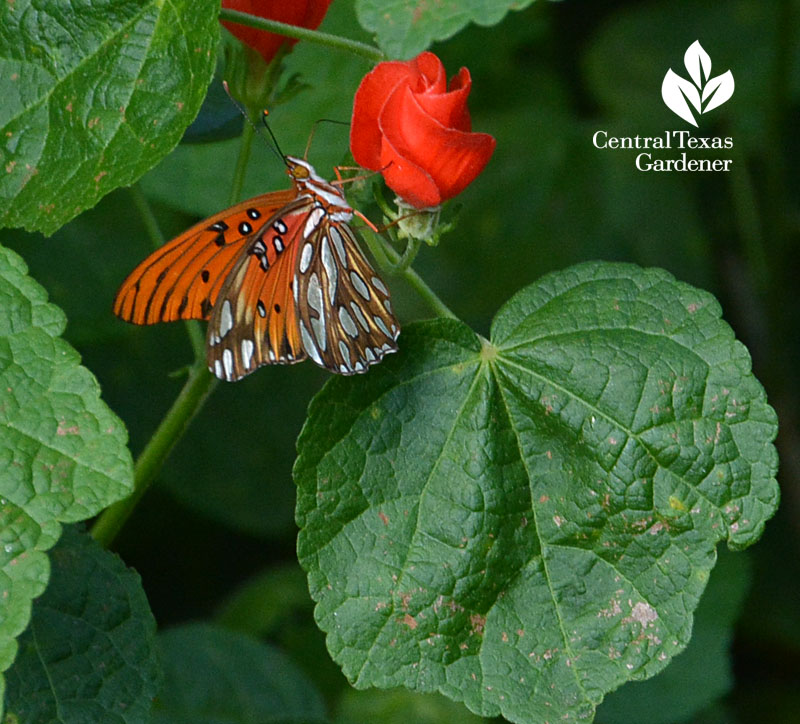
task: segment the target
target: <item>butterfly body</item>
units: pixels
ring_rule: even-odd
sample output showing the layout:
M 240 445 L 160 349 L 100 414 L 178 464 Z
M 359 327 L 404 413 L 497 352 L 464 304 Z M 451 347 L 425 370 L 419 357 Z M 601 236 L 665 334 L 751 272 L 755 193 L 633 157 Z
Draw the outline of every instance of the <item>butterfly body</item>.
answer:
M 286 164 L 294 188 L 253 198 L 207 219 L 166 244 L 140 264 L 124 282 L 115 299 L 114 312 L 123 319 L 142 325 L 179 319 L 208 319 L 207 358 L 209 369 L 220 379 L 235 381 L 267 363 L 291 364 L 308 358 L 331 371 L 346 375 L 363 372 L 387 353 L 395 351 L 399 325 L 393 315 L 387 289 L 362 254 L 349 225 L 354 212 L 337 186 L 320 177 L 307 161 L 287 155 Z

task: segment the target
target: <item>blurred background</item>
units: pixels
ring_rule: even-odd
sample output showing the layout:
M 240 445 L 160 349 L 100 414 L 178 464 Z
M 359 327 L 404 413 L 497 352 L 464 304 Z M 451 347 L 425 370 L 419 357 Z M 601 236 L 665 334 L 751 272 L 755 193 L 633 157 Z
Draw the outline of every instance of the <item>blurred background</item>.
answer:
M 798 433 L 800 338 L 798 331 L 800 108 L 800 6 L 793 0 L 682 1 L 566 0 L 536 3 L 492 28 L 472 27 L 433 47 L 452 76 L 464 64 L 471 70 L 473 129 L 494 134 L 498 147 L 486 171 L 456 201 L 459 225 L 435 248 L 423 248 L 414 267 L 459 317 L 486 336 L 493 315 L 516 291 L 545 274 L 593 258 L 657 266 L 718 296 L 727 320 L 752 353 L 754 369 L 779 415 L 782 507 L 757 546 L 741 554 L 722 551 L 696 618 L 691 647 L 654 680 L 625 686 L 598 709 L 599 724 L 794 722 L 800 709 L 800 439 Z M 437 697 L 352 691 L 328 656 L 313 617 L 304 575 L 296 564 L 292 463 L 307 404 L 327 378 L 315 365 L 264 368 L 237 384 L 219 384 L 115 544 L 126 563 L 138 570 L 160 628 L 209 619 L 272 643 L 302 670 L 332 719 L 341 722 L 473 722 L 464 708 Z M 69 319 L 66 336 L 101 382 L 105 400 L 128 425 L 134 455 L 139 452 L 182 386 L 182 368 L 192 361 L 188 337 L 182 324 L 135 329 L 110 314 L 117 285 L 152 248 L 131 192 L 121 189 L 50 238 L 4 231 L 2 241 L 18 251 Z M 712 58 L 712 77 L 731 69 L 737 86 L 731 101 L 702 117 L 696 135 L 733 137 L 734 149 L 706 156 L 734 159 L 730 173 L 644 173 L 634 168 L 635 151 L 596 149 L 591 138 L 598 129 L 612 136 L 652 136 L 690 128 L 661 101 L 661 82 L 668 68 L 685 75 L 683 53 L 697 39 Z M 234 130 L 239 122 L 216 85 L 211 103 L 180 147 L 140 182 L 167 238 L 226 205 L 238 147 L 236 138 L 197 143 L 209 118 L 228 113 Z M 295 73 L 307 88 L 271 112 L 271 125 L 286 153 L 302 154 L 312 122 L 322 117 L 348 121 L 354 91 L 369 66 L 362 60 L 301 41 L 286 59 L 286 78 Z M 347 127 L 322 123 L 308 158 L 324 176 L 347 159 Z M 287 186 L 284 171 L 265 144 L 256 142 L 244 191 L 247 196 Z M 335 0 L 321 30 L 367 41 L 347 0 Z M 402 282 L 389 279 L 401 322 L 430 315 Z

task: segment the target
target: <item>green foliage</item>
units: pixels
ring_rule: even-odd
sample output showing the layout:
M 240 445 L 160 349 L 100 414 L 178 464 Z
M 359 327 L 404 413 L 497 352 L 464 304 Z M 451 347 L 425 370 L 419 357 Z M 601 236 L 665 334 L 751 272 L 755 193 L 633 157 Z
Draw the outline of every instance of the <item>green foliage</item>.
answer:
M 661 271 L 594 262 L 549 275 L 516 295 L 496 316 L 489 343 L 456 321 L 431 322 L 405 329 L 402 353 L 359 382 L 336 378 L 315 398 L 297 447 L 299 551 L 331 653 L 354 685 L 438 690 L 480 714 L 525 722 L 589 715 L 603 695 L 629 680 L 652 676 L 688 644 L 693 612 L 714 564 L 718 541 L 741 548 L 755 541 L 777 506 L 775 417 L 750 369 L 749 355 L 722 320 L 715 299 Z
M 303 674 L 288 658 L 272 647 L 258 642 L 242 634 L 204 624 L 190 624 L 161 633 L 160 640 L 164 670 L 164 685 L 153 709 L 153 724 L 177 724 L 184 722 L 199 724 L 309 724 L 326 721 L 321 696 Z
M 219 2 L 114 0 L 100 4 L 86 0 L 46 4 L 17 0 L 0 9 L 0 134 L 4 172 L 0 174 L 0 224 L 51 233 L 115 188 L 131 184 L 175 146 L 200 107 L 214 68 L 219 34 L 217 19 Z
M 20 654 L 8 673 L 7 710 L 22 724 L 44 724 L 57 721 L 61 724 L 145 724 L 149 719 L 152 698 L 157 691 L 159 675 L 156 652 L 155 625 L 138 574 L 127 568 L 117 556 L 105 551 L 88 536 L 68 527 L 51 555 L 53 569 L 50 587 L 35 603 L 30 626 L 20 638 Z
M 296 466 L 302 571 L 296 564 L 289 471 L 305 407 L 325 376 L 312 364 L 264 369 L 236 385 L 220 385 L 159 474 L 160 491 L 146 495 L 117 542 L 125 560 L 141 570 L 160 620 L 188 620 L 218 610 L 217 624 L 182 626 L 161 635 L 166 673 L 154 721 L 229 724 L 271 721 L 356 723 L 478 721 L 463 709 L 535 723 L 583 716 L 589 721 L 602 697 L 627 681 L 658 675 L 614 690 L 597 711 L 598 724 L 734 721 L 717 702 L 732 687 L 729 645 L 748 575 L 748 558 L 725 554 L 712 573 L 720 540 L 737 549 L 755 542 L 777 503 L 774 415 L 715 299 L 663 272 L 619 265 L 570 265 L 597 256 L 665 267 L 677 277 L 714 290 L 781 406 L 791 411 L 797 340 L 779 316 L 791 317 L 792 266 L 780 257 L 779 220 L 798 217 L 781 208 L 779 164 L 763 149 L 780 149 L 786 168 L 795 168 L 800 146 L 778 136 L 781 104 L 798 97 L 800 68 L 785 51 L 798 25 L 751 0 L 737 0 L 723 9 L 701 2 L 636 4 L 496 2 L 336 1 L 320 29 L 363 42 L 373 35 L 387 55 L 405 58 L 458 33 L 436 49 L 451 77 L 462 64 L 470 68 L 473 129 L 495 135 L 498 149 L 482 177 L 459 197 L 458 230 L 419 255 L 414 267 L 464 322 L 408 323 L 430 313 L 402 278 L 386 276 L 402 326 L 401 349 L 363 377 L 331 380 L 311 405 Z M 14 2 L 0 8 L 0 223 L 51 232 L 116 187 L 135 181 L 174 145 L 197 110 L 214 67 L 218 2 Z M 15 255 L 0 249 L 0 549 L 4 596 L 0 609 L 0 668 L 7 665 L 49 575 L 48 551 L 65 522 L 87 518 L 131 491 L 131 465 L 121 424 L 99 400 L 97 384 L 61 338 L 65 321 Z M 71 531 L 56 555 L 51 587 L 38 602 L 9 681 L 9 700 L 18 721 L 144 721 L 153 691 L 152 622 L 135 576 Z M 136 330 L 108 313 L 115 287 L 153 247 L 131 195 L 119 189 L 44 242 L 37 235 L 5 234 L 69 318 L 68 338 L 103 384 L 103 397 L 128 423 L 133 451 L 143 448 L 180 388 L 189 350 L 181 324 Z M 707 133 L 734 134 L 736 160 L 731 175 L 635 174 L 630 156 L 592 147 L 595 129 L 622 136 L 662 132 L 676 122 L 657 95 L 664 72 L 701 35 L 719 73 L 731 65 L 738 85 L 733 101 L 708 118 Z M 217 82 L 216 99 L 185 139 L 218 141 L 180 145 L 140 182 L 167 237 L 227 205 L 240 143 L 219 140 L 240 123 Z M 370 66 L 363 58 L 303 40 L 286 58 L 282 76 L 303 90 L 270 111 L 271 125 L 286 153 L 302 154 L 314 120 L 348 120 L 354 91 Z M 790 527 L 776 538 L 755 553 L 754 597 L 738 625 L 775 668 L 790 673 L 797 647 Z M 308 156 L 322 176 L 347 159 L 347 127 L 318 123 Z M 284 168 L 257 140 L 243 195 L 287 187 Z M 797 693 L 784 687 L 780 704 L 737 708 L 739 721 L 789 721 Z M 329 657 L 311 615 L 308 580 L 331 652 L 355 685 L 383 690 L 352 690 Z M 120 631 L 130 652 L 121 671 L 113 667 Z M 117 610 L 122 626 L 105 633 Z
M 60 309 L 48 303 L 45 291 L 27 275 L 27 269 L 18 255 L 0 246 L 0 382 L 0 519 L 2 596 L 0 606 L 0 671 L 10 666 L 16 652 L 15 637 L 24 629 L 30 616 L 31 600 L 43 591 L 50 573 L 45 552 L 55 544 L 61 532 L 60 523 L 79 521 L 92 516 L 115 501 L 127 496 L 132 488 L 132 464 L 124 426 L 99 398 L 98 384 L 89 371 L 79 365 L 79 356 L 59 335 L 64 331 L 65 319 Z
M 432 42 L 447 39 L 472 22 L 489 27 L 500 22 L 509 10 L 521 10 L 531 4 L 534 0 L 470 0 L 466 2 L 420 2 L 416 0 L 356 0 L 356 8 L 360 24 L 365 28 L 375 33 L 377 43 L 389 58 L 408 59 L 428 48 Z
M 750 560 L 747 555 L 734 554 L 722 551 L 695 614 L 691 640 L 685 651 L 669 666 L 655 677 L 644 682 L 635 682 L 614 692 L 606 698 L 597 713 L 597 724 L 629 724 L 633 722 L 646 722 L 650 724 L 676 724 L 687 720 L 729 692 L 733 684 L 729 650 L 735 622 L 741 613 L 745 597 L 752 581 Z

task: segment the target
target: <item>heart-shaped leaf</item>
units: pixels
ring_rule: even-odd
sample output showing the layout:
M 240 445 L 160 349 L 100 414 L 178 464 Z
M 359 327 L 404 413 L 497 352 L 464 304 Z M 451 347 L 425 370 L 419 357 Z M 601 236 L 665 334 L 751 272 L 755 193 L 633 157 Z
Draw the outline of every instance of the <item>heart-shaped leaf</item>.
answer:
M 0 184 L 0 226 L 18 226 L 50 234 L 113 189 L 131 184 L 174 147 L 197 113 L 214 70 L 219 32 L 218 21 L 219 1 L 110 0 L 101 4 L 88 0 L 43 4 L 28 0 L 15 0 L 4 8 L 0 30 Z
M 299 554 L 331 653 L 354 685 L 437 690 L 485 716 L 501 715 L 516 723 L 588 718 L 605 694 L 629 680 L 651 677 L 688 644 L 694 611 L 714 563 L 719 540 L 739 548 L 756 541 L 777 505 L 775 415 L 750 370 L 749 355 L 722 320 L 715 299 L 659 270 L 592 262 L 547 277 L 517 294 L 497 315 L 489 342 L 452 319 L 410 326 L 401 335 L 401 352 L 361 380 L 332 379 L 315 399 L 299 442 L 295 476 L 298 487 Z
M 97 380 L 79 364 L 79 354 L 59 337 L 66 323 L 62 311 L 47 302 L 45 291 L 27 275 L 25 265 L 16 254 L 0 246 L 0 444 L 0 607 L 0 672 L 12 663 L 17 649 L 15 638 L 28 624 L 32 599 L 41 594 L 50 576 L 46 552 L 56 543 L 62 530 L 60 523 L 79 521 L 91 517 L 110 504 L 130 494 L 133 486 L 133 471 L 124 425 L 100 399 Z

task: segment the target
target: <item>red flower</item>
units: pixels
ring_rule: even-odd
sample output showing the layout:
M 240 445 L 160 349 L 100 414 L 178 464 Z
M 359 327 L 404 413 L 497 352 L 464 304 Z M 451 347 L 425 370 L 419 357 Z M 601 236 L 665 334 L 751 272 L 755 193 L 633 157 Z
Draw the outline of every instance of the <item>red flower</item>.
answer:
M 438 57 L 425 51 L 410 62 L 392 61 L 379 63 L 362 81 L 355 95 L 350 141 L 351 151 L 356 162 L 363 167 L 381 172 L 388 186 L 411 205 L 420 208 L 437 205 L 461 192 L 483 170 L 497 144 L 491 135 L 472 132 L 467 100 L 472 85 L 469 71 L 463 67 L 447 86 L 444 67 Z
M 332 0 L 222 0 L 222 7 L 244 12 L 256 16 L 310 29 L 316 29 L 321 23 Z M 241 41 L 261 54 L 265 61 L 269 63 L 283 44 L 294 45 L 298 40 L 250 27 L 223 21 L 224 26 Z

